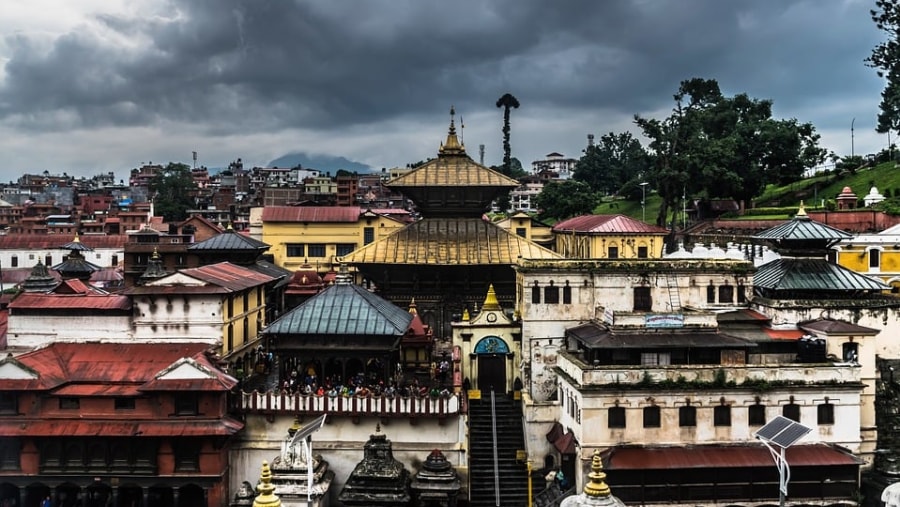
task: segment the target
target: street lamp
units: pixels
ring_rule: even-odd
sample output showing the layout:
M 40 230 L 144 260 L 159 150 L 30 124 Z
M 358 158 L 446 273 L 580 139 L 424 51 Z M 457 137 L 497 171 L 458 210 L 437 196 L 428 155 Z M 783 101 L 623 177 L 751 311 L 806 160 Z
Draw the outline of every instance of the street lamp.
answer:
M 646 222 L 646 212 L 645 214 L 646 209 L 645 205 L 646 201 L 646 187 L 648 184 L 648 182 L 642 182 L 640 184 L 642 191 L 642 198 L 641 202 L 642 212 L 642 221 Z
M 854 149 L 854 129 L 855 117 L 854 117 L 851 122 L 851 158 L 853 158 L 855 154 Z

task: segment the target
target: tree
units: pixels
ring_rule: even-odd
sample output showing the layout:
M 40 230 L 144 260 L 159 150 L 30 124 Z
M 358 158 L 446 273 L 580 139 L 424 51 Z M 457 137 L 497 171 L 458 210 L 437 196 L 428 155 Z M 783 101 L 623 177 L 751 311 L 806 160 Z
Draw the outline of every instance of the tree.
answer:
M 611 133 L 601 136 L 598 144 L 592 145 L 585 149 L 584 154 L 576 163 L 572 178 L 586 183 L 596 192 L 603 194 L 609 194 L 618 193 L 626 183 L 635 178 L 641 178 L 645 176 L 649 169 L 651 161 L 650 157 L 639 141 L 628 132 L 616 134 Z
M 511 169 L 510 165 L 511 159 L 510 136 L 510 112 L 511 108 L 520 108 L 520 103 L 511 93 L 506 93 L 498 99 L 496 103 L 496 107 L 504 109 L 503 138 L 503 147 L 504 151 L 503 166 L 503 173 L 507 175 L 511 175 Z
M 196 191 L 196 187 L 192 178 L 190 168 L 187 164 L 170 162 L 163 170 L 159 171 L 149 184 L 149 188 L 153 201 L 156 214 L 164 217 L 165 221 L 172 222 L 183 220 L 187 218 L 187 210 L 195 206 L 194 195 Z
M 541 192 L 534 199 L 535 206 L 542 211 L 538 214 L 542 218 L 550 218 L 563 219 L 592 213 L 599 201 L 598 195 L 591 190 L 590 186 L 583 182 L 572 180 L 566 180 L 559 182 L 553 181 L 545 184 Z
M 661 120 L 635 117 L 635 121 L 649 140 L 654 159 L 650 179 L 663 201 L 656 221 L 658 225 L 665 225 L 669 209 L 674 209 L 684 194 L 704 198 L 730 198 L 747 204 L 762 192 L 767 183 L 784 184 L 801 178 L 807 168 L 817 165 L 825 159 L 826 151 L 818 146 L 819 136 L 812 125 L 794 120 L 779 120 L 772 118 L 772 101 L 754 99 L 742 93 L 729 98 L 722 94 L 716 81 L 696 78 L 682 82 L 674 97 L 676 104 L 670 117 Z
M 875 0 L 876 8 L 869 12 L 878 29 L 888 34 L 888 39 L 874 47 L 872 53 L 865 61 L 866 65 L 875 68 L 879 77 L 886 78 L 886 85 L 881 94 L 882 99 L 879 105 L 880 113 L 878 114 L 876 132 L 883 133 L 900 129 L 900 0 Z

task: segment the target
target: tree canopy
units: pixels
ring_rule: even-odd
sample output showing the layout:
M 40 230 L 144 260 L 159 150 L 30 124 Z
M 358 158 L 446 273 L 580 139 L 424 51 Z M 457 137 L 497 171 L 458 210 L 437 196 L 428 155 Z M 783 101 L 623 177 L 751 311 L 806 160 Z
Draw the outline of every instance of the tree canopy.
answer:
M 589 185 L 593 191 L 608 195 L 618 193 L 629 181 L 643 177 L 649 170 L 651 163 L 651 158 L 639 141 L 633 137 L 631 133 L 627 132 L 616 134 L 611 132 L 600 137 L 599 143 L 586 147 L 583 155 L 576 163 L 572 178 L 585 183 Z
M 194 196 L 196 189 L 191 173 L 191 169 L 187 164 L 170 162 L 163 170 L 159 171 L 149 184 L 149 189 L 154 203 L 155 213 L 163 217 L 168 222 L 180 221 L 187 218 L 187 211 L 195 206 Z
M 900 129 L 900 0 L 875 0 L 876 9 L 870 11 L 871 16 L 878 29 L 886 33 L 889 39 L 876 45 L 871 54 L 865 61 L 867 65 L 876 69 L 879 77 L 886 78 L 886 85 L 881 94 L 882 99 L 879 105 L 880 111 L 877 118 L 877 132 L 882 133 Z
M 548 218 L 563 219 L 592 213 L 599 201 L 597 194 L 593 192 L 589 185 L 583 182 L 574 180 L 564 180 L 559 182 L 555 181 L 545 184 L 540 194 L 534 197 L 534 206 L 541 210 L 539 214 L 540 218 Z
M 730 97 L 723 95 L 716 80 L 694 78 L 682 82 L 675 96 L 675 106 L 670 116 L 663 119 L 635 117 L 635 123 L 648 139 L 653 161 L 647 180 L 663 200 L 656 223 L 664 226 L 667 222 L 667 214 L 685 194 L 704 198 L 730 198 L 747 204 L 762 192 L 767 183 L 783 184 L 802 178 L 805 169 L 817 165 L 825 159 L 826 151 L 818 146 L 819 137 L 811 123 L 800 123 L 796 119 L 780 120 L 772 118 L 772 101 L 752 98 L 743 93 Z

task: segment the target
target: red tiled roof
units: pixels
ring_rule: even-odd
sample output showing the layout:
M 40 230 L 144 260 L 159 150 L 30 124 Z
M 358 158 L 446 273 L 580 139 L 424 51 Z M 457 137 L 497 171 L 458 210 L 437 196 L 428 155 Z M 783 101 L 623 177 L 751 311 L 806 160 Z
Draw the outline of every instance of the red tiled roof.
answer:
M 262 222 L 357 222 L 361 213 L 361 208 L 357 206 L 268 206 L 263 209 Z
M 199 279 L 203 281 L 233 290 L 243 290 L 274 281 L 276 279 L 270 276 L 227 262 L 223 262 L 194 268 L 180 270 L 181 273 Z
M 225 417 L 212 420 L 200 420 L 185 418 L 168 421 L 100 420 L 45 419 L 37 420 L 8 419 L 0 422 L 0 436 L 8 437 L 15 436 L 48 437 L 64 436 L 81 437 L 99 436 L 108 437 L 131 437 L 139 435 L 144 437 L 205 436 L 228 436 L 233 435 L 243 428 L 244 424 L 230 417 Z
M 20 309 L 74 309 L 97 310 L 130 310 L 132 305 L 131 300 L 128 296 L 110 294 L 106 295 L 94 294 L 57 294 L 35 293 L 22 293 L 9 303 L 9 308 L 13 310 Z
M 610 470 L 638 469 L 643 470 L 664 470 L 697 468 L 762 467 L 769 468 L 773 466 L 771 454 L 763 445 L 757 446 L 713 446 L 657 448 L 617 448 L 612 451 L 607 467 Z M 803 466 L 857 466 L 861 463 L 851 455 L 823 444 L 797 445 L 787 448 L 786 457 L 790 467 Z
M 552 230 L 557 233 L 566 232 L 601 233 L 612 234 L 667 234 L 669 230 L 637 220 L 620 214 L 616 215 L 587 215 L 571 218 L 558 223 L 553 226 Z
M 39 235 L 7 234 L 0 237 L 0 250 L 11 250 L 18 249 L 25 250 L 48 249 L 56 249 L 73 240 L 73 236 L 55 235 Z M 128 240 L 128 236 L 122 235 L 80 235 L 79 241 L 92 249 L 123 249 Z

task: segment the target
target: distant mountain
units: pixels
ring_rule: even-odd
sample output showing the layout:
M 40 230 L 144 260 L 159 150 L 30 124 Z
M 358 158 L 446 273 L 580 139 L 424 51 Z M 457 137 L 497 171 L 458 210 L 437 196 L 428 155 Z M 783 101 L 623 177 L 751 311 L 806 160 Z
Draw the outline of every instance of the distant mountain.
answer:
M 286 154 L 268 163 L 268 167 L 289 168 L 295 167 L 299 164 L 302 168 L 313 169 L 334 174 L 341 169 L 351 172 L 364 173 L 372 172 L 373 170 L 370 166 L 357 162 L 351 161 L 343 157 L 337 157 L 321 155 L 316 156 L 312 156 L 302 152 Z

